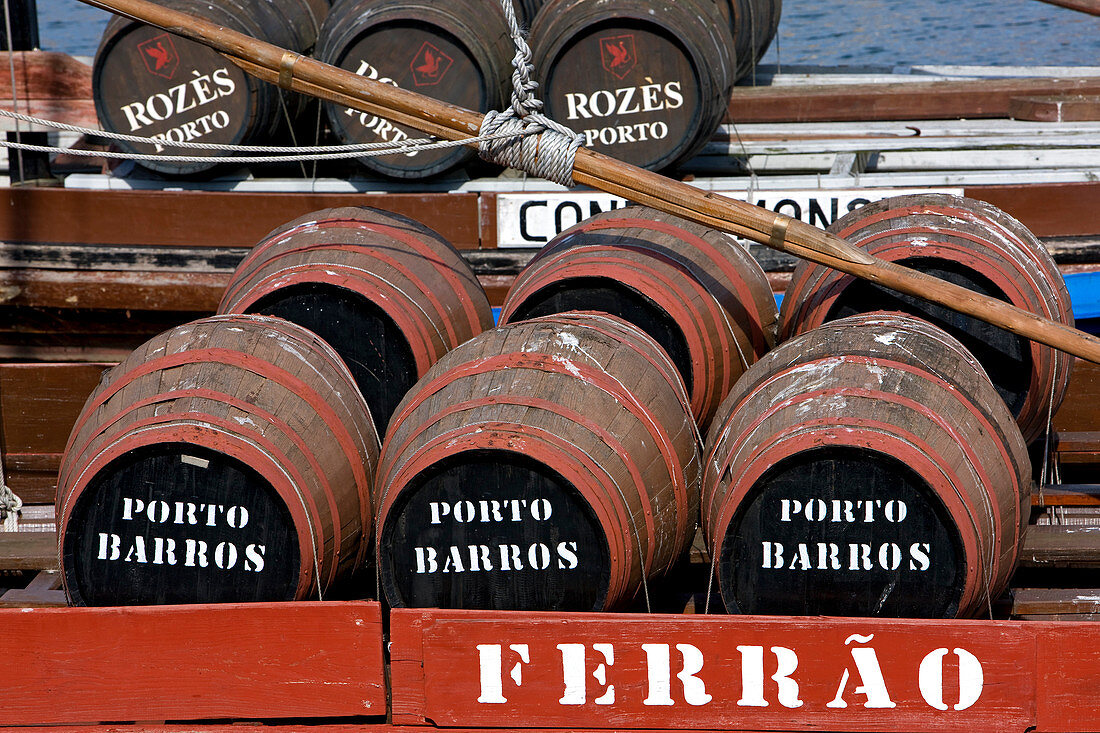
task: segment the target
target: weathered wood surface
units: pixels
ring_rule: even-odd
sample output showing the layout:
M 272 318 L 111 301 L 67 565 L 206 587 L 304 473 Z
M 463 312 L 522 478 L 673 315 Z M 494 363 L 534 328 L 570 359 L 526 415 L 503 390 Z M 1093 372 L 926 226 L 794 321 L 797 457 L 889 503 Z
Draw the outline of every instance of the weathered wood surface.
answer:
M 13 89 L 11 73 L 4 73 L 0 83 L 0 108 L 75 125 L 96 127 L 97 119 L 92 101 L 91 68 L 67 54 L 41 51 L 17 51 L 13 53 L 0 51 L 0 67 L 6 70 L 13 67 L 15 84 Z M 0 118 L 0 129 L 16 130 L 16 122 L 8 118 Z M 47 130 L 41 126 L 31 127 L 25 122 L 19 122 L 19 130 Z
M 2 532 L 0 536 L 0 570 L 11 571 L 38 570 L 56 570 L 58 566 L 57 556 L 58 556 L 56 536 L 53 532 Z
M 1012 610 L 1013 616 L 1068 615 L 1075 614 L 1083 616 L 1100 614 L 1100 589 L 1023 588 L 1011 590 Z
M 0 64 L 6 71 L 12 64 L 15 78 L 14 97 L 21 100 L 38 99 L 79 99 L 90 100 L 92 95 L 91 78 L 91 67 L 67 54 L 42 51 L 17 51 L 13 53 L 0 51 Z M 13 98 L 12 74 L 6 73 L 0 81 L 0 99 L 9 100 Z
M 391 666 L 393 721 L 399 723 L 431 722 L 438 726 L 514 726 L 516 719 L 537 727 L 569 727 L 757 730 L 761 729 L 881 731 L 910 730 L 966 731 L 978 729 L 1060 731 L 1092 729 L 1100 696 L 1094 685 L 1100 629 L 1094 625 L 973 621 L 940 622 L 849 620 L 817 618 L 616 616 L 542 614 L 510 615 L 464 612 L 395 610 L 391 615 Z
M 1022 96 L 1091 95 L 1100 93 L 1100 78 L 1075 79 L 988 79 L 978 80 L 784 87 L 735 87 L 726 119 L 735 122 L 784 122 L 986 118 L 1009 117 L 1013 98 Z
M 1052 526 L 1033 525 L 1028 527 L 1019 561 L 1020 567 L 1049 567 L 1100 568 L 1100 526 L 1072 526 L 1068 525 Z
M 33 607 L 37 608 L 62 607 L 67 605 L 64 591 L 60 589 L 61 579 L 59 572 L 55 569 L 39 571 L 23 588 L 13 588 L 0 594 L 0 608 L 9 607 L 24 608 Z
M 64 724 L 121 721 L 286 718 L 337 718 L 386 715 L 386 700 L 382 653 L 382 618 L 378 604 L 348 601 L 344 603 L 237 604 L 96 609 L 0 609 L 0 651 L 6 662 L 0 670 L 0 703 L 4 725 Z
M 1010 116 L 1019 120 L 1034 120 L 1046 122 L 1092 121 L 1100 119 L 1100 95 L 1058 95 L 1019 97 L 1013 99 L 1010 104 Z
M 0 369 L 0 449 L 9 486 L 27 503 L 53 504 L 55 496 L 58 469 L 67 438 L 85 401 L 98 382 L 106 364 L 1 364 Z

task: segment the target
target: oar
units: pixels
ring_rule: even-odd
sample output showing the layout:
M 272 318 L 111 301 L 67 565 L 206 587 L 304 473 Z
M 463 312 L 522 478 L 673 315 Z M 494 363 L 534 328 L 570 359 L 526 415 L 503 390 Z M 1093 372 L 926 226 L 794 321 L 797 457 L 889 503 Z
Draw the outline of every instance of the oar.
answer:
M 1100 363 L 1100 339 L 1004 302 L 902 266 L 873 257 L 840 238 L 788 216 L 696 188 L 581 147 L 577 153 L 572 177 L 574 181 L 771 247 L 946 307 L 1095 363 Z M 360 76 L 222 27 L 208 21 L 142 0 L 81 0 L 87 4 L 138 20 L 215 49 L 252 75 L 286 89 L 308 94 L 400 123 L 442 139 L 462 141 L 478 135 L 483 115 Z
M 1100 0 L 1042 0 L 1043 2 L 1096 16 L 1100 16 Z

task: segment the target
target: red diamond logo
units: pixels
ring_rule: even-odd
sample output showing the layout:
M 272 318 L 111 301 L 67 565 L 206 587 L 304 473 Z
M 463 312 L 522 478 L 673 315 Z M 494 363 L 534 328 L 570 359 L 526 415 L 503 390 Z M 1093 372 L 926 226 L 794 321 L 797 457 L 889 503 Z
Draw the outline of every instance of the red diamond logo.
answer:
M 636 65 L 635 43 L 633 33 L 611 37 L 603 37 L 599 39 L 602 64 L 604 69 L 618 78 L 623 79 Z
M 138 49 L 148 71 L 153 74 L 171 80 L 179 67 L 179 58 L 170 35 L 166 33 L 152 38 L 138 45 Z
M 429 42 L 425 40 L 410 64 L 414 83 L 417 87 L 436 85 L 441 81 L 453 63 L 453 59 Z

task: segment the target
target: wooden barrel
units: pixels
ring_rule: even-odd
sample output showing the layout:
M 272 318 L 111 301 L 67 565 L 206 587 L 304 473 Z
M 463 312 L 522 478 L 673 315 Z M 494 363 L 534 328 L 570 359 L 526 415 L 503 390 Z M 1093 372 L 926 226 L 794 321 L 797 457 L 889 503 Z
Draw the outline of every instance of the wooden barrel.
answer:
M 533 258 L 510 288 L 500 315 L 502 323 L 571 310 L 603 310 L 633 323 L 654 338 L 671 357 L 689 391 L 693 412 L 704 428 L 739 375 L 775 344 L 776 304 L 764 272 L 743 247 L 724 233 L 645 207 L 634 206 L 600 213 L 559 235 Z
M 56 510 L 62 575 L 69 600 L 73 605 L 115 605 L 292 600 L 316 597 L 348 578 L 365 561 L 373 515 L 370 489 L 379 449 L 378 438 L 367 408 L 338 356 L 314 334 L 285 320 L 257 315 L 230 315 L 194 321 L 154 337 L 106 374 L 86 403 L 71 433 L 61 466 Z
M 546 0 L 515 0 L 514 7 L 516 11 L 518 20 L 523 27 L 529 28 L 541 7 L 545 4 Z
M 267 144 L 287 127 L 287 115 L 293 116 L 306 105 L 301 96 L 282 92 L 275 86 L 255 79 L 215 51 L 203 45 L 117 15 L 106 26 L 93 63 L 92 84 L 96 113 L 104 130 L 177 142 L 224 144 Z M 311 50 L 328 7 L 326 0 L 276 0 L 254 4 L 241 0 L 164 0 L 163 6 L 209 19 L 225 27 L 302 54 Z M 114 143 L 126 152 L 145 154 L 154 153 L 206 157 L 226 154 L 219 151 L 189 150 L 121 141 Z M 147 169 L 174 175 L 194 174 L 215 168 L 216 162 L 178 163 L 152 160 L 138 162 Z
M 442 357 L 400 405 L 387 434 L 377 480 L 379 572 L 387 600 L 393 605 L 526 610 L 599 610 L 613 607 L 635 596 L 645 579 L 669 570 L 690 544 L 697 523 L 699 464 L 697 437 L 681 381 L 662 349 L 639 329 L 605 314 L 571 312 L 491 329 Z
M 732 34 L 736 66 L 734 74 L 735 82 L 747 78 L 754 82 L 754 74 L 756 65 L 764 55 L 777 34 L 782 8 L 782 0 L 719 0 L 719 7 L 727 17 Z
M 735 65 L 728 25 L 713 0 L 549 0 L 536 17 L 530 33 L 534 64 L 548 116 L 585 136 L 585 147 L 655 171 L 671 168 L 695 154 L 714 132 L 729 103 Z
M 504 107 L 510 95 L 511 59 L 515 53 L 499 2 L 479 0 L 449 0 L 445 3 L 426 0 L 342 0 L 335 4 L 321 31 L 317 53 L 319 60 L 368 77 L 475 111 L 483 112 Z M 359 163 L 373 172 L 397 178 L 424 178 L 445 172 L 471 160 L 476 153 L 470 148 L 462 146 L 436 150 L 361 158 Z M 325 108 L 332 131 L 343 142 L 351 144 L 389 142 L 426 137 L 423 133 L 347 107 L 326 103 Z
M 712 550 L 722 598 L 731 612 L 768 614 L 945 617 L 985 614 L 1007 583 L 1014 566 L 1030 507 L 1031 466 L 1020 431 L 976 359 L 956 340 L 928 322 L 899 313 L 862 314 L 831 322 L 781 344 L 750 369 L 724 402 L 707 438 L 702 507 L 703 527 Z
M 858 209 L 836 221 L 828 230 L 882 259 L 902 264 L 1001 300 L 1070 326 L 1074 323 L 1069 296 L 1063 278 L 1045 248 L 1020 222 L 985 202 L 942 194 L 920 194 L 890 198 Z M 1030 442 L 1044 431 L 1049 413 L 1057 410 L 1068 384 L 1073 359 L 1045 346 L 942 307 L 896 293 L 823 266 L 802 262 L 796 267 L 784 299 L 780 320 L 780 339 L 811 329 L 830 319 L 879 309 L 907 311 L 939 325 L 961 341 L 981 362 Z
M 404 216 L 367 207 L 340 207 L 308 213 L 276 229 L 262 240 L 239 265 L 225 291 L 218 313 L 259 313 L 278 316 L 304 326 L 331 344 L 347 365 L 370 408 L 380 433 L 384 433 L 393 409 L 418 379 L 446 352 L 493 325 L 492 309 L 481 285 L 465 260 L 446 239 L 426 226 Z

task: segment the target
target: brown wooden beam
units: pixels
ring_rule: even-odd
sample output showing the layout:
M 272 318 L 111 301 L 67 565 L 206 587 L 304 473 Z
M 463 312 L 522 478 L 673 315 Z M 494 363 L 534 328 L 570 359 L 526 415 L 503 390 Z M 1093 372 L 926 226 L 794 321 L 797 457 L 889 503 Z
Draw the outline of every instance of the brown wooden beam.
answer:
M 1085 13 L 1092 15 L 1100 16 L 1100 0 L 1040 0 L 1046 3 Z
M 838 85 L 763 87 L 735 87 L 728 110 L 727 121 L 746 123 L 919 120 L 923 119 L 1002 118 L 1009 117 L 1014 98 L 1084 95 L 1100 95 L 1100 78 L 1062 79 L 1028 79 L 1015 78 L 959 81 L 944 81 Z

